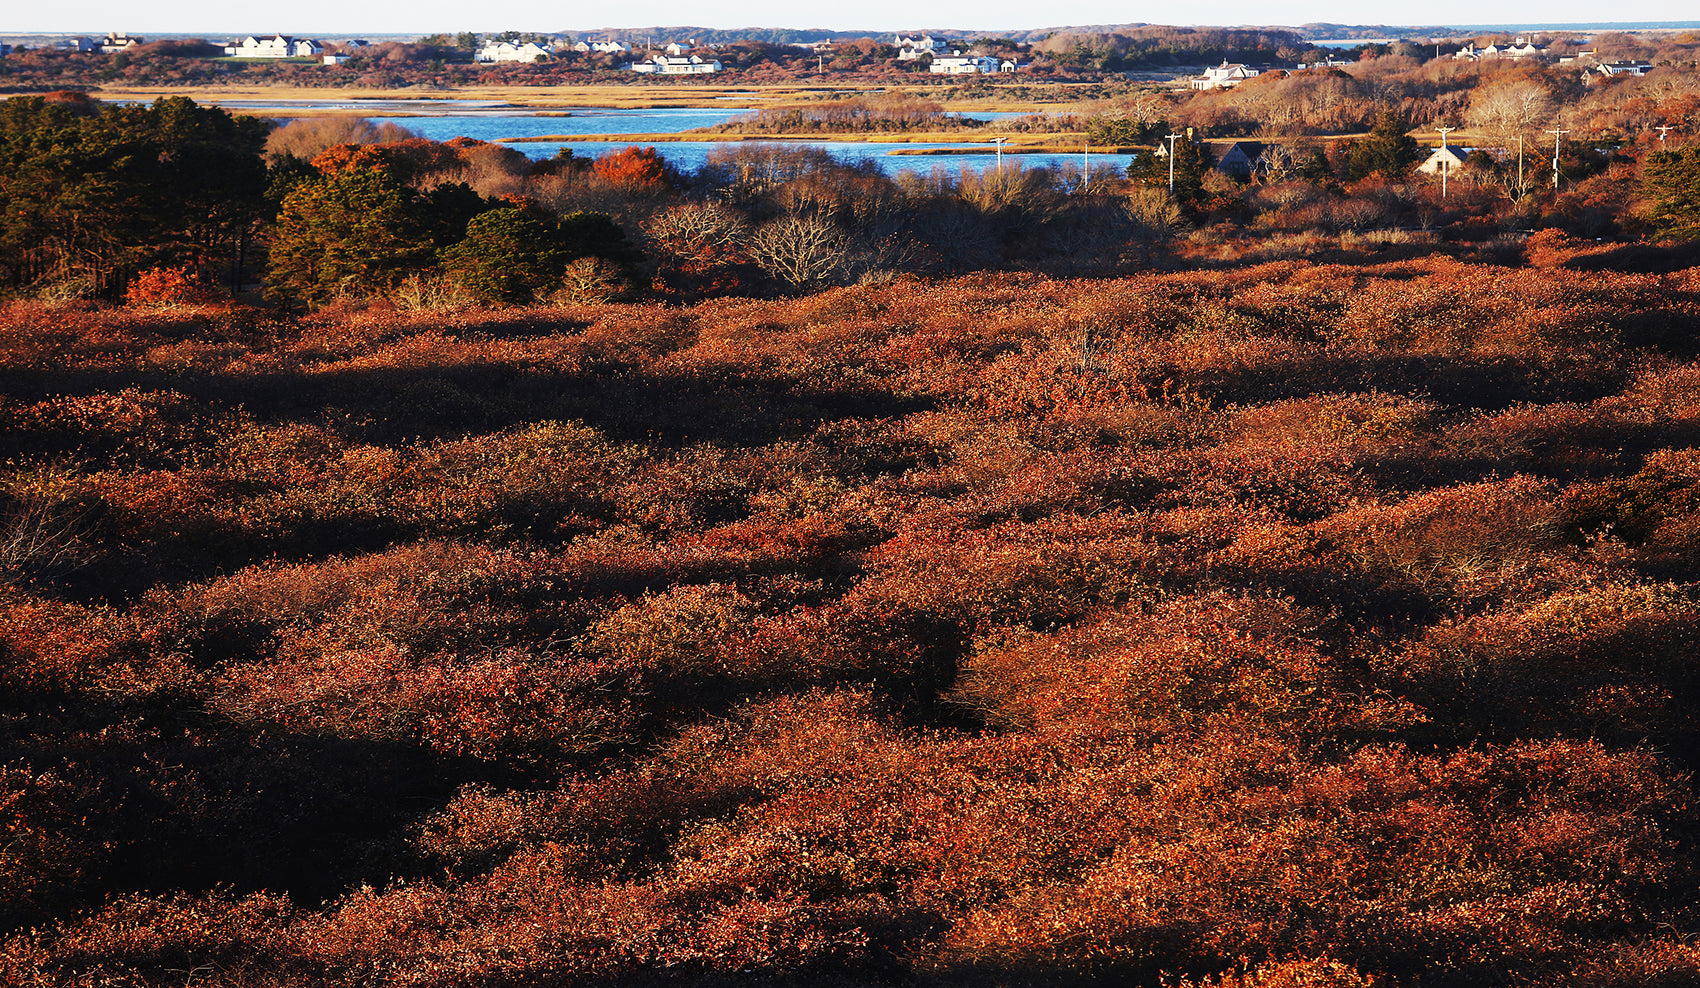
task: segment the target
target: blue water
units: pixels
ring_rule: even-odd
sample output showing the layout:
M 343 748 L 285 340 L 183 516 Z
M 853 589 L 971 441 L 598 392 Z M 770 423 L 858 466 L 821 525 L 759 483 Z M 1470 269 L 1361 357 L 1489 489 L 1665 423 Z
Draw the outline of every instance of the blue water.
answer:
M 1493 24 L 1462 24 L 1414 27 L 1408 29 L 1411 33 L 1401 38 L 1387 37 L 1307 40 L 1305 44 L 1326 48 L 1353 48 L 1367 44 L 1383 44 L 1436 34 L 1478 35 L 1509 34 L 1537 35 L 1560 33 L 1593 33 L 1615 31 L 1680 30 L 1700 29 L 1700 21 L 1640 21 L 1636 22 L 1583 22 L 1571 23 L 1525 22 Z
M 1565 23 L 1530 22 L 1503 24 L 1450 25 L 1448 29 L 1461 32 L 1487 33 L 1506 32 L 1577 32 L 1700 29 L 1700 21 L 1685 20 L 1678 21 L 1597 22 Z
M 721 124 L 744 111 L 736 108 L 623 110 L 576 109 L 542 117 L 533 111 L 509 109 L 503 112 L 412 117 L 393 121 L 434 140 L 446 140 L 460 135 L 490 141 L 512 138 L 567 134 L 674 133 Z
M 929 174 L 937 168 L 953 174 L 965 168 L 977 171 L 998 167 L 999 159 L 994 145 L 785 141 L 784 146 L 820 148 L 847 163 L 874 162 L 888 175 L 907 173 Z M 678 141 L 653 144 L 655 151 L 681 171 L 694 172 L 704 166 L 712 150 L 738 146 L 723 142 Z M 510 145 L 535 159 L 553 157 L 562 149 L 571 149 L 575 155 L 592 157 L 611 152 L 625 146 L 616 142 L 527 142 Z M 1057 168 L 1082 165 L 1082 154 L 1006 154 L 1001 157 L 1004 168 Z M 1088 163 L 1095 173 L 1101 166 L 1125 169 L 1132 159 L 1127 155 L 1092 154 Z M 981 152 L 944 155 L 892 154 L 896 148 L 912 149 L 981 148 Z
M 538 111 L 490 101 L 351 100 L 347 101 L 220 101 L 220 105 L 233 111 L 263 108 L 278 114 L 296 110 L 356 110 L 399 124 L 433 140 L 443 141 L 462 136 L 488 141 L 560 135 L 672 134 L 723 123 L 748 109 L 737 106 L 709 109 L 676 108 L 637 110 L 578 109 L 558 111 Z M 928 174 L 939 168 L 952 175 L 965 168 L 977 171 L 999 166 L 995 146 L 989 143 L 965 146 L 981 148 L 981 153 L 944 155 L 892 155 L 893 149 L 961 148 L 966 145 L 878 142 L 786 141 L 785 145 L 817 147 L 848 163 L 872 161 L 888 174 L 911 173 Z M 534 159 L 550 158 L 565 148 L 579 156 L 596 157 L 626 146 L 616 141 L 523 141 L 508 145 Z M 728 144 L 702 141 L 656 142 L 656 151 L 681 171 L 694 172 L 702 167 L 711 151 Z M 1080 154 L 1004 154 L 1004 168 L 1079 168 L 1083 160 Z M 1101 167 L 1126 168 L 1131 156 L 1092 154 L 1089 163 L 1095 174 Z M 1020 116 L 1016 113 L 986 113 L 973 116 L 989 120 Z

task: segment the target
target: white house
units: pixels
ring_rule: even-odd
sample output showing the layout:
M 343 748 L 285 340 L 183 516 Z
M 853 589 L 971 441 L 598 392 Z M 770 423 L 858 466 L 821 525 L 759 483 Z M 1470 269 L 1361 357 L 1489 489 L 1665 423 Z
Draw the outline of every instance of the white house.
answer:
M 904 61 L 913 60 L 925 56 L 935 56 L 948 50 L 948 44 L 941 39 L 935 39 L 930 36 L 915 38 L 900 35 L 895 38 L 894 44 L 898 49 L 897 59 Z
M 475 53 L 475 60 L 482 63 L 509 62 L 532 63 L 550 58 L 554 55 L 550 46 L 532 42 L 518 43 L 503 41 L 489 43 Z
M 1454 174 L 1461 168 L 1472 149 L 1447 145 L 1443 145 L 1435 148 L 1429 157 L 1416 167 L 1418 171 L 1427 174 L 1439 174 L 1443 169 L 1449 174 Z
M 249 36 L 238 42 L 233 42 L 223 48 L 227 56 L 253 58 L 317 57 L 323 54 L 323 46 L 315 40 L 290 37 L 279 34 L 263 38 Z
M 325 54 L 322 59 L 323 64 L 333 66 L 337 66 L 346 64 L 353 60 L 354 56 L 347 54 Z
M 1529 58 L 1546 59 L 1550 53 L 1549 49 L 1536 46 L 1530 40 L 1520 37 L 1513 43 L 1503 45 L 1491 44 L 1483 48 L 1478 48 L 1470 42 L 1451 57 L 1455 60 L 1466 61 L 1477 61 L 1485 59 L 1510 59 L 1515 60 Z
M 592 42 L 582 41 L 573 46 L 575 51 L 620 54 L 629 53 L 630 47 L 618 41 L 608 41 Z
M 1643 76 L 1654 67 L 1651 63 L 1639 60 L 1620 60 L 1600 63 L 1591 71 L 1597 76 L 1611 78 L 1630 76 Z
M 717 60 L 705 60 L 696 55 L 680 56 L 658 54 L 646 61 L 633 63 L 629 66 L 632 71 L 641 73 L 675 75 L 707 74 L 722 71 L 722 63 Z
M 1194 90 L 1207 90 L 1217 88 L 1229 88 L 1260 74 L 1260 71 L 1239 63 L 1231 64 L 1225 61 L 1219 66 L 1207 69 L 1203 75 L 1190 81 L 1190 88 Z
M 990 56 L 969 56 L 954 54 L 935 56 L 929 66 L 929 72 L 937 74 L 973 74 L 980 73 L 995 74 L 1001 71 L 1000 59 Z
M 112 32 L 107 35 L 101 44 L 100 49 L 103 53 L 115 53 L 124 51 L 143 43 L 143 39 L 123 32 Z

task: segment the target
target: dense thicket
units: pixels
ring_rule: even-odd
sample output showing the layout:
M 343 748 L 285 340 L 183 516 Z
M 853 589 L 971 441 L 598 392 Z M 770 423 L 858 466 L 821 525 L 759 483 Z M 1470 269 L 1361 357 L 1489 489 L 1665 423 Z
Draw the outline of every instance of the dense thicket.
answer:
M 240 271 L 247 240 L 265 216 L 266 170 L 260 156 L 268 125 L 251 117 L 236 117 L 177 96 L 150 105 L 105 106 L 69 95 L 53 101 L 38 97 L 0 101 L 0 283 L 13 289 L 38 281 L 83 281 L 92 292 L 113 293 L 143 268 L 165 264 Z
M 1152 267 L 1387 248 L 1503 259 L 1532 228 L 1551 226 L 1579 236 L 1688 236 L 1690 146 L 1646 133 L 1636 143 L 1571 141 L 1560 146 L 1556 185 L 1537 163 L 1529 129 L 1549 120 L 1554 105 L 1533 75 L 1483 76 L 1468 112 L 1502 138 L 1529 144 L 1528 167 L 1502 149 L 1477 147 L 1445 186 L 1412 172 L 1422 151 L 1398 110 L 1382 109 L 1367 134 L 1347 141 L 1291 137 L 1241 146 L 1151 113 L 1195 114 L 1197 107 L 1158 103 L 1090 113 L 1089 133 L 1112 141 L 1174 137 L 1175 161 L 1141 150 L 1124 172 L 1119 159 L 1093 154 L 1094 170 L 1024 168 L 1016 155 L 1002 168 L 885 175 L 874 164 L 845 165 L 823 150 L 774 144 L 730 144 L 694 173 L 680 173 L 650 147 L 533 161 L 509 146 L 464 139 L 438 143 L 353 119 L 306 119 L 275 128 L 178 99 L 113 108 L 74 94 L 8 100 L 7 158 L 0 172 L 0 293 L 15 297 L 180 301 L 208 295 L 220 281 L 239 293 L 261 279 L 271 300 L 300 307 L 378 295 L 414 307 L 577 301 L 618 297 L 689 299 L 729 293 L 780 294 L 831 284 L 985 270 L 1112 274 Z M 896 98 L 822 102 L 808 119 L 869 126 L 919 126 L 931 104 Z M 1239 153 L 1240 171 L 1225 171 L 1230 152 Z
M 1697 979 L 1693 792 L 1700 489 L 1697 274 L 1582 273 L 1573 247 L 1546 236 L 1517 268 L 1433 258 L 1347 267 L 1301 263 L 1082 282 L 1015 274 L 830 289 L 800 298 L 425 314 L 335 307 L 291 320 L 244 308 L 125 310 L 12 303 L 0 313 L 0 925 L 0 982 L 20 984 L 420 985 L 789 983 L 1323 985 L 1676 985 Z

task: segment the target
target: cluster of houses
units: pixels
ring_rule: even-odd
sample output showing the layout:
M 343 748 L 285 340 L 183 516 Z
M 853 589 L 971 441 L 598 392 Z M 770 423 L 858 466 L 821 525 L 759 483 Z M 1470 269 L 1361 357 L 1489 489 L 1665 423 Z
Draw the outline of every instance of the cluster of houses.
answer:
M 231 42 L 222 47 L 224 54 L 231 57 L 256 58 L 321 57 L 325 47 L 317 40 L 275 34 L 271 36 L 251 36 Z
M 1514 42 L 1477 47 L 1472 41 L 1448 57 L 1456 61 L 1511 60 L 1529 59 L 1581 66 L 1585 82 L 1644 75 L 1654 67 L 1647 60 L 1599 60 L 1593 50 L 1579 50 L 1561 55 L 1520 36 Z M 925 60 L 930 73 L 954 75 L 1012 73 L 1023 67 L 1013 58 L 966 52 L 965 45 L 926 35 L 912 36 L 900 34 L 893 38 L 897 61 Z M 225 56 L 262 59 L 315 58 L 331 65 L 345 64 L 370 45 L 360 38 L 343 42 L 331 53 L 319 40 L 276 34 L 269 36 L 249 36 L 221 46 Z M 624 68 L 637 73 L 663 75 L 697 75 L 723 71 L 723 64 L 693 39 L 686 43 L 672 43 L 625 64 Z M 547 41 L 491 40 L 473 53 L 479 63 L 533 63 L 555 57 L 556 48 Z M 1231 88 L 1270 70 L 1224 61 L 1185 82 L 1194 91 Z M 121 53 L 143 43 L 145 39 L 123 32 L 112 32 L 100 40 L 82 36 L 55 42 L 53 48 L 63 51 Z M 635 55 L 633 47 L 621 41 L 585 39 L 561 49 L 588 54 Z M 1344 67 L 1352 62 L 1328 56 L 1318 62 L 1296 65 L 1297 70 Z M 794 45 L 823 55 L 831 52 L 830 42 L 807 42 Z M 0 45 L 0 57 L 11 52 L 12 46 Z
M 513 62 L 522 63 L 532 63 L 549 59 L 554 57 L 553 47 L 546 43 L 503 41 L 489 42 L 474 52 L 474 60 L 481 63 Z
M 1574 53 L 1556 57 L 1556 62 L 1561 65 L 1580 64 L 1584 81 L 1644 75 L 1654 67 L 1651 63 L 1643 60 L 1601 61 L 1593 50 L 1579 50 Z M 1512 44 L 1477 47 L 1471 42 L 1449 57 L 1457 61 L 1510 60 L 1534 59 L 1545 61 L 1555 60 L 1550 48 L 1539 47 L 1523 38 L 1519 38 Z M 1202 75 L 1187 80 L 1189 88 L 1196 91 L 1233 87 L 1268 70 L 1224 60 L 1220 65 L 1207 68 Z M 1343 67 L 1353 63 L 1329 56 L 1320 61 L 1296 66 L 1297 70 Z
M 1491 44 L 1478 49 L 1473 43 L 1469 43 L 1450 57 L 1457 61 L 1476 61 L 1505 59 L 1516 60 L 1533 58 L 1545 60 L 1551 57 L 1550 49 L 1537 46 L 1520 36 L 1513 43 L 1502 45 Z
M 713 73 L 723 70 L 723 64 L 714 58 L 706 59 L 692 52 L 694 42 L 689 45 L 670 43 L 658 53 L 628 64 L 626 68 L 639 74 L 688 75 Z M 475 60 L 482 63 L 516 62 L 530 63 L 553 58 L 556 50 L 549 43 L 498 41 L 487 44 L 475 53 Z M 571 46 L 571 50 L 581 53 L 630 54 L 632 49 L 624 43 L 610 40 L 600 41 L 585 40 Z
M 114 32 L 108 34 L 104 39 L 98 40 L 88 37 L 78 37 L 60 40 L 52 43 L 51 50 L 84 53 L 102 52 L 110 54 L 126 51 L 145 42 L 143 38 L 122 32 Z M 0 43 L 0 57 L 9 54 L 14 50 L 12 45 Z
M 627 64 L 626 68 L 636 73 L 670 75 L 690 75 L 714 73 L 723 70 L 723 64 L 716 59 L 703 57 L 693 52 L 694 41 L 689 44 L 670 43 L 659 52 Z M 554 47 L 546 43 L 499 41 L 487 44 L 475 53 L 475 60 L 482 63 L 514 62 L 529 63 L 554 58 Z M 570 49 L 582 53 L 630 54 L 632 49 L 621 41 L 585 41 L 572 45 Z
M 1495 59 L 1556 61 L 1559 65 L 1581 65 L 1584 81 L 1644 75 L 1654 67 L 1646 60 L 1624 60 L 1604 61 L 1597 58 L 1597 52 L 1591 49 L 1578 50 L 1572 53 L 1555 56 L 1551 49 L 1537 46 L 1529 40 L 1519 37 L 1512 43 L 1504 45 L 1490 45 L 1478 48 L 1473 44 L 1468 44 L 1451 56 L 1456 61 L 1478 61 Z
M 328 65 L 346 64 L 371 46 L 365 39 L 350 39 L 339 44 L 339 51 L 330 54 L 319 40 L 275 34 L 271 36 L 251 36 L 223 45 L 224 54 L 231 57 L 250 58 L 316 58 Z
M 896 60 L 901 61 L 914 61 L 924 57 L 930 59 L 928 70 L 934 74 L 988 74 L 1013 73 L 1021 67 L 1014 59 L 965 53 L 961 47 L 927 35 L 917 37 L 896 35 L 893 43 L 897 50 Z

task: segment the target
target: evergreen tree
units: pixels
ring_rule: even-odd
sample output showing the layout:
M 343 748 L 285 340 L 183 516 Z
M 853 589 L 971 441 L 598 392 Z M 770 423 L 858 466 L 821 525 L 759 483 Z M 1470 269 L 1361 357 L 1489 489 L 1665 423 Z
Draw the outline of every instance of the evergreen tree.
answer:
M 265 213 L 266 172 L 261 155 L 268 125 L 252 117 L 234 118 L 220 108 L 202 107 L 183 97 L 162 99 L 149 106 L 105 107 L 93 101 L 52 101 L 34 96 L 0 102 L 0 276 L 17 287 L 40 279 L 83 278 L 97 291 L 116 296 L 133 272 L 155 265 L 189 266 L 206 271 L 239 257 L 248 234 Z
M 1686 239 L 1700 238 L 1700 144 L 1690 144 L 1673 150 L 1652 152 L 1646 159 L 1642 181 L 1644 189 L 1654 202 L 1650 218 L 1656 232 L 1662 235 Z
M 1173 142 L 1174 154 L 1172 175 L 1174 199 L 1190 209 L 1195 208 L 1205 200 L 1203 180 L 1214 163 L 1207 146 L 1189 136 Z M 1171 166 L 1168 155 L 1142 155 L 1128 168 L 1129 176 L 1147 186 L 1170 188 Z
M 1396 113 L 1390 110 L 1380 113 L 1367 137 L 1354 143 L 1348 152 L 1347 165 L 1347 177 L 1353 181 L 1377 174 L 1389 179 L 1405 176 L 1422 158 L 1422 149 L 1415 140 L 1407 134 L 1404 120 Z
M 465 239 L 442 252 L 443 269 L 485 303 L 500 305 L 526 304 L 546 296 L 561 285 L 563 273 L 570 262 L 590 255 L 624 263 L 636 258 L 621 229 L 609 216 L 595 213 L 575 213 L 560 219 L 529 203 L 483 212 L 467 225 Z
M 466 239 L 442 252 L 444 270 L 485 303 L 506 305 L 530 303 L 558 285 L 569 254 L 551 217 L 536 210 L 508 207 L 485 212 L 468 223 Z
M 436 251 L 427 200 L 382 168 L 359 168 L 299 183 L 284 197 L 271 247 L 267 296 L 280 301 L 320 304 L 342 294 L 362 294 L 398 284 L 406 275 L 432 265 Z

